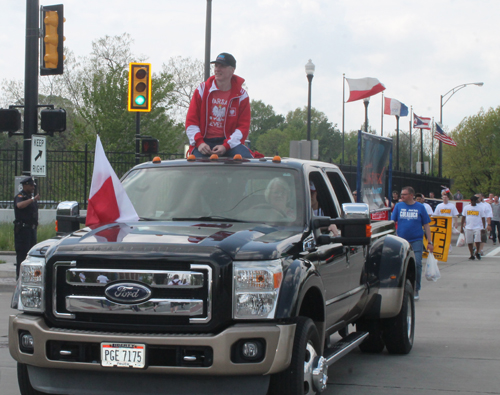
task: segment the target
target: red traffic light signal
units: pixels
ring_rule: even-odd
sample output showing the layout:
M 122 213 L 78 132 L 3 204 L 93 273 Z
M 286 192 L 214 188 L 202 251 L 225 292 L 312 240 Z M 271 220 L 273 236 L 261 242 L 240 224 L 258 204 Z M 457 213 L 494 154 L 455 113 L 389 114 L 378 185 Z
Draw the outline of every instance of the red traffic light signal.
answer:
M 129 79 L 128 102 L 128 111 L 139 112 L 151 112 L 151 64 L 145 63 L 129 63 Z
M 147 139 L 143 139 L 141 140 L 142 148 L 142 153 L 145 154 L 157 154 L 159 151 L 159 139 L 149 138 Z
M 42 46 L 42 55 L 40 71 L 40 75 L 54 75 L 63 74 L 63 62 L 65 58 L 63 52 L 63 42 L 65 38 L 63 34 L 63 25 L 65 21 L 63 9 L 63 5 L 42 6 L 42 13 L 43 17 L 42 32 L 43 39 Z

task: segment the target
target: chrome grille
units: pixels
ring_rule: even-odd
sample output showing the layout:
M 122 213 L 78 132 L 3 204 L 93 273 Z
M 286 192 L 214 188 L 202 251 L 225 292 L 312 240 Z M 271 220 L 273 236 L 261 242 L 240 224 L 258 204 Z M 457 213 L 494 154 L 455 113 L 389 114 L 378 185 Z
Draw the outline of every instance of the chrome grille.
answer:
M 203 264 L 191 264 L 188 270 L 150 270 L 95 268 L 77 268 L 77 261 L 57 261 L 53 267 L 52 312 L 56 318 L 70 319 L 74 320 L 77 314 L 108 314 L 117 316 L 122 315 L 126 317 L 135 316 L 146 316 L 156 317 L 165 316 L 189 318 L 189 323 L 206 323 L 211 320 L 212 306 L 212 271 L 209 265 Z M 153 296 L 146 301 L 135 304 L 127 304 L 109 300 L 105 295 L 105 290 L 108 285 L 119 283 L 123 281 L 132 281 L 146 286 L 151 289 Z M 62 278 L 65 284 L 60 284 Z M 169 297 L 163 295 L 167 292 Z

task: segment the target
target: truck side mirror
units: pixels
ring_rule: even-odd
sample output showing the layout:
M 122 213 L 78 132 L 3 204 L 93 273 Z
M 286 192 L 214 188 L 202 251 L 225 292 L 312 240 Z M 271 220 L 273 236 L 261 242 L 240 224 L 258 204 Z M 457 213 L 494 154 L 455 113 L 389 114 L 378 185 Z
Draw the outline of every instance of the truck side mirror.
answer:
M 340 231 L 340 236 L 333 237 L 321 234 L 316 237 L 317 244 L 320 245 L 334 243 L 340 243 L 351 246 L 358 245 L 369 245 L 371 241 L 371 224 L 369 208 L 367 204 L 363 203 L 344 203 L 342 206 L 342 218 L 334 219 L 326 217 L 317 217 L 313 218 L 313 226 L 314 230 L 324 227 L 327 227 L 331 224 L 335 224 Z

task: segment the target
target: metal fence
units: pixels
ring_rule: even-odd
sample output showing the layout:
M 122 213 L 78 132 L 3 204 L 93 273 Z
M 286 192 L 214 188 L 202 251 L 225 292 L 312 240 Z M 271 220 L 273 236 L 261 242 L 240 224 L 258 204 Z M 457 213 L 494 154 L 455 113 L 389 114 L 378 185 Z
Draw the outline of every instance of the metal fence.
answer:
M 94 159 L 94 151 L 89 151 L 87 144 L 84 151 L 66 151 L 48 150 L 46 164 L 47 176 L 37 178 L 37 191 L 41 198 L 39 206 L 43 208 L 56 208 L 58 203 L 65 200 L 78 201 L 81 209 L 86 209 L 92 176 Z M 16 148 L 8 150 L 0 149 L 0 208 L 13 208 L 13 199 L 18 188 L 15 184 L 15 176 L 22 175 L 23 155 L 23 149 L 16 144 Z M 135 152 L 107 152 L 106 156 L 119 178 L 127 171 L 136 164 Z M 163 159 L 172 159 L 183 157 L 183 154 L 160 153 L 156 154 Z M 153 156 L 140 157 L 139 163 L 151 160 Z
M 37 192 L 41 196 L 40 208 L 55 208 L 60 201 L 70 200 L 79 202 L 80 209 L 86 209 L 92 176 L 94 157 L 94 151 L 89 151 L 87 145 L 83 151 L 47 151 L 47 176 L 37 178 Z M 23 155 L 23 149 L 16 144 L 14 149 L 0 149 L 0 208 L 13 208 L 13 199 L 18 186 L 15 186 L 15 175 L 22 175 Z M 421 192 L 427 196 L 433 191 L 438 198 L 443 186 L 451 187 L 451 180 L 446 178 L 440 178 L 403 171 L 393 171 L 392 189 L 399 191 L 405 186 L 412 186 L 416 192 Z M 108 159 L 119 178 L 127 171 L 136 164 L 134 152 L 106 152 Z M 356 178 L 357 168 L 353 165 L 339 165 L 347 180 L 351 190 L 356 190 Z M 174 159 L 184 156 L 180 154 L 161 153 L 157 155 L 164 159 Z M 152 157 L 140 157 L 140 162 L 149 161 Z M 388 181 L 386 187 L 389 196 L 388 185 Z

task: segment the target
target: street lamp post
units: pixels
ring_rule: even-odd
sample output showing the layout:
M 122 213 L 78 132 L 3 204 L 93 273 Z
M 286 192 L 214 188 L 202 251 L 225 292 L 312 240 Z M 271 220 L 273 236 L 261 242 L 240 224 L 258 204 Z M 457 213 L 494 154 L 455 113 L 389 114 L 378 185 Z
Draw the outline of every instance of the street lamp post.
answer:
M 370 99 L 370 97 L 366 97 L 368 98 L 364 98 L 363 101 L 365 108 L 365 133 L 368 133 L 368 107 Z
M 305 66 L 306 75 L 308 80 L 308 108 L 307 129 L 307 141 L 311 141 L 311 135 L 310 137 L 311 131 L 311 90 L 313 75 L 314 77 L 315 66 L 312 62 L 310 58 L 308 62 Z
M 484 83 L 482 82 L 477 82 L 475 83 L 468 83 L 459 85 L 453 88 L 443 95 L 440 96 L 440 122 L 441 126 L 443 125 L 442 112 L 444 106 L 455 93 L 460 90 L 469 85 L 475 85 L 480 87 L 484 85 Z M 442 178 L 442 141 L 439 141 L 439 163 L 438 176 Z M 450 96 L 443 103 L 443 99 L 448 95 Z

